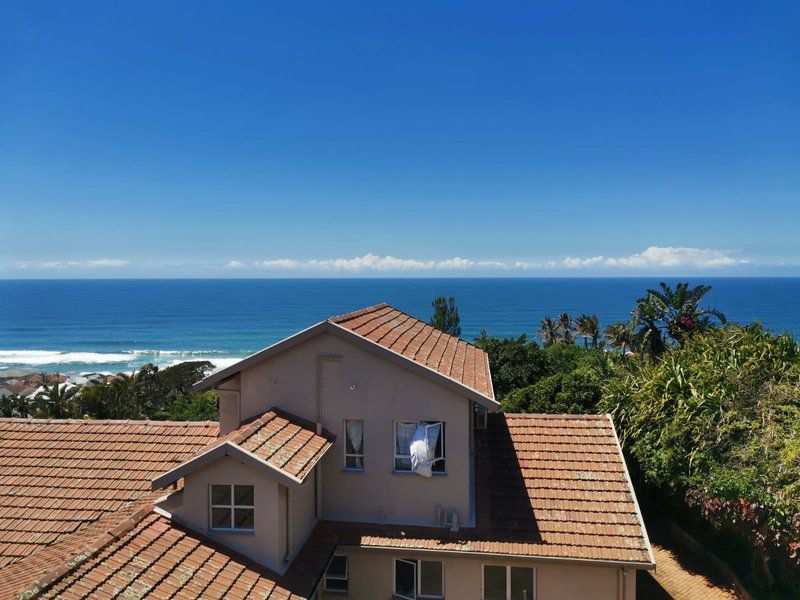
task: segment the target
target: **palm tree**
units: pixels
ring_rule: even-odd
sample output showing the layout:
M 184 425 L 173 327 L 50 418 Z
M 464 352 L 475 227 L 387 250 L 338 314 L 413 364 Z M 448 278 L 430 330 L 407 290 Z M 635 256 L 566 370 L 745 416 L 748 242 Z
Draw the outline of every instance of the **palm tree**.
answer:
M 561 341 L 560 325 L 557 321 L 549 317 L 544 317 L 540 323 L 539 336 L 545 347 L 550 346 Z
M 59 378 L 57 373 L 52 383 L 48 385 L 47 375 L 43 374 L 42 381 L 42 390 L 36 394 L 33 400 L 38 416 L 49 418 L 64 418 L 70 416 L 71 412 L 71 402 L 79 388 L 69 386 L 65 383 L 59 383 Z
M 726 324 L 726 318 L 724 314 L 715 308 L 703 308 L 699 306 L 706 294 L 711 290 L 711 286 L 699 285 L 691 289 L 687 282 L 678 283 L 673 291 L 666 283 L 660 283 L 661 291 L 655 290 L 648 290 L 648 297 L 662 315 L 668 335 L 681 346 L 693 333 L 702 333 L 716 326 L 712 319 L 718 320 L 721 324 Z
M 600 331 L 599 318 L 595 315 L 589 315 L 583 314 L 575 319 L 575 328 L 577 335 L 584 338 L 584 344 L 586 348 L 589 348 L 589 343 L 591 339 L 591 347 L 595 350 L 598 346 L 598 342 Z
M 626 350 L 634 346 L 634 341 L 635 333 L 631 322 L 626 323 L 620 322 L 616 322 L 607 326 L 604 333 L 604 337 L 612 348 L 619 351 L 624 354 Z
M 563 313 L 559 316 L 558 325 L 562 335 L 563 341 L 567 343 L 573 343 L 574 340 L 573 329 L 574 324 L 572 319 L 568 313 Z

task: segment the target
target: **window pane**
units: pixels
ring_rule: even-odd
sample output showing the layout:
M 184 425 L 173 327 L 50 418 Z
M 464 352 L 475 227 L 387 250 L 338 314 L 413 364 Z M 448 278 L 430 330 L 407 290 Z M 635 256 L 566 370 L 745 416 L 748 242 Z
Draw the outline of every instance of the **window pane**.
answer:
M 211 496 L 212 500 L 212 504 L 220 504 L 229 505 L 231 502 L 231 490 L 229 485 L 212 485 L 212 492 Z
M 254 509 L 250 508 L 235 508 L 235 528 L 240 529 L 254 529 Z
M 234 488 L 234 505 L 254 506 L 254 486 L 250 485 L 236 485 Z
M 363 469 L 363 460 L 361 457 L 351 456 L 347 456 L 345 460 L 345 467 L 348 469 L 360 470 Z
M 346 454 L 363 454 L 363 420 L 345 420 L 346 444 Z
M 341 591 L 345 592 L 348 591 L 348 581 L 345 579 L 326 579 L 325 584 L 326 590 L 333 591 Z
M 416 567 L 415 563 L 401 560 L 395 560 L 395 592 L 400 595 L 410 598 L 415 598 L 416 578 Z
M 347 572 L 347 556 L 334 556 L 326 572 L 326 576 L 345 577 Z
M 512 600 L 532 600 L 534 596 L 533 593 L 533 568 L 528 568 L 510 567 L 511 597 Z
M 416 423 L 396 423 L 396 430 L 395 441 L 396 445 L 395 452 L 397 455 L 410 456 L 410 446 L 417 427 Z
M 432 466 L 432 471 L 434 472 L 438 472 L 442 473 L 446 472 L 446 463 L 444 459 L 440 459 L 435 462 Z
M 440 561 L 421 561 L 420 566 L 420 594 L 426 596 L 439 597 L 443 596 L 443 563 Z
M 484 600 L 506 600 L 506 567 L 500 566 L 484 565 Z
M 411 458 L 399 458 L 395 460 L 395 470 L 400 471 L 411 471 Z
M 227 508 L 212 508 L 211 517 L 213 528 L 231 528 L 231 509 Z

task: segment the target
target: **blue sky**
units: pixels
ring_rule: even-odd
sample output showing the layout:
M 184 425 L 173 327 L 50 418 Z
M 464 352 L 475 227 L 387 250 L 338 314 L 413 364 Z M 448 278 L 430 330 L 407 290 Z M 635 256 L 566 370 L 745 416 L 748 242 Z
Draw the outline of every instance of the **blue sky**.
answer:
M 610 2 L 526 3 L 404 2 L 123 3 L 0 2 L 0 278 L 41 277 L 461 276 L 636 275 L 800 275 L 800 9 L 795 2 Z

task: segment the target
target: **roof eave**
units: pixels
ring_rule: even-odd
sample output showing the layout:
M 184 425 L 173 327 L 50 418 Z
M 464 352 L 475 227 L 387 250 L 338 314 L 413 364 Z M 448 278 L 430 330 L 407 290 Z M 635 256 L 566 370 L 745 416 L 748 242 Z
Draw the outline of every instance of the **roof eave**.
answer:
M 411 370 L 489 409 L 496 410 L 501 406 L 494 398 L 480 393 L 458 381 L 442 374 L 409 358 L 402 355 L 328 320 L 319 323 L 253 354 L 238 362 L 208 376 L 193 386 L 192 391 L 203 391 L 257 363 L 325 332 L 329 332 Z M 491 376 L 489 371 L 489 378 L 491 387 Z
M 321 452 L 314 461 L 306 467 L 306 475 L 301 478 L 295 476 L 271 464 L 231 441 L 226 441 L 194 457 L 152 480 L 150 485 L 153 490 L 161 489 L 196 471 L 201 469 L 226 456 L 239 460 L 243 464 L 259 469 L 266 469 L 267 476 L 286 486 L 295 487 L 303 484 L 308 475 L 313 471 L 319 461 L 333 445 L 330 445 Z

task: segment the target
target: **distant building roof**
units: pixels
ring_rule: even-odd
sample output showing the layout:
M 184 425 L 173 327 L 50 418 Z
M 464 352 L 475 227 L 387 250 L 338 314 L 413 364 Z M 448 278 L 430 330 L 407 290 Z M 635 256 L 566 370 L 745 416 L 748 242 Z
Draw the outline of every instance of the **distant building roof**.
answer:
M 178 466 L 154 479 L 153 489 L 165 487 L 197 469 L 222 456 L 231 455 L 245 461 L 251 461 L 255 467 L 263 466 L 289 479 L 289 483 L 301 483 L 336 440 L 334 435 L 324 430 L 321 435 L 316 434 L 316 425 L 287 412 L 274 408 L 262 415 L 253 419 L 221 438 Z

